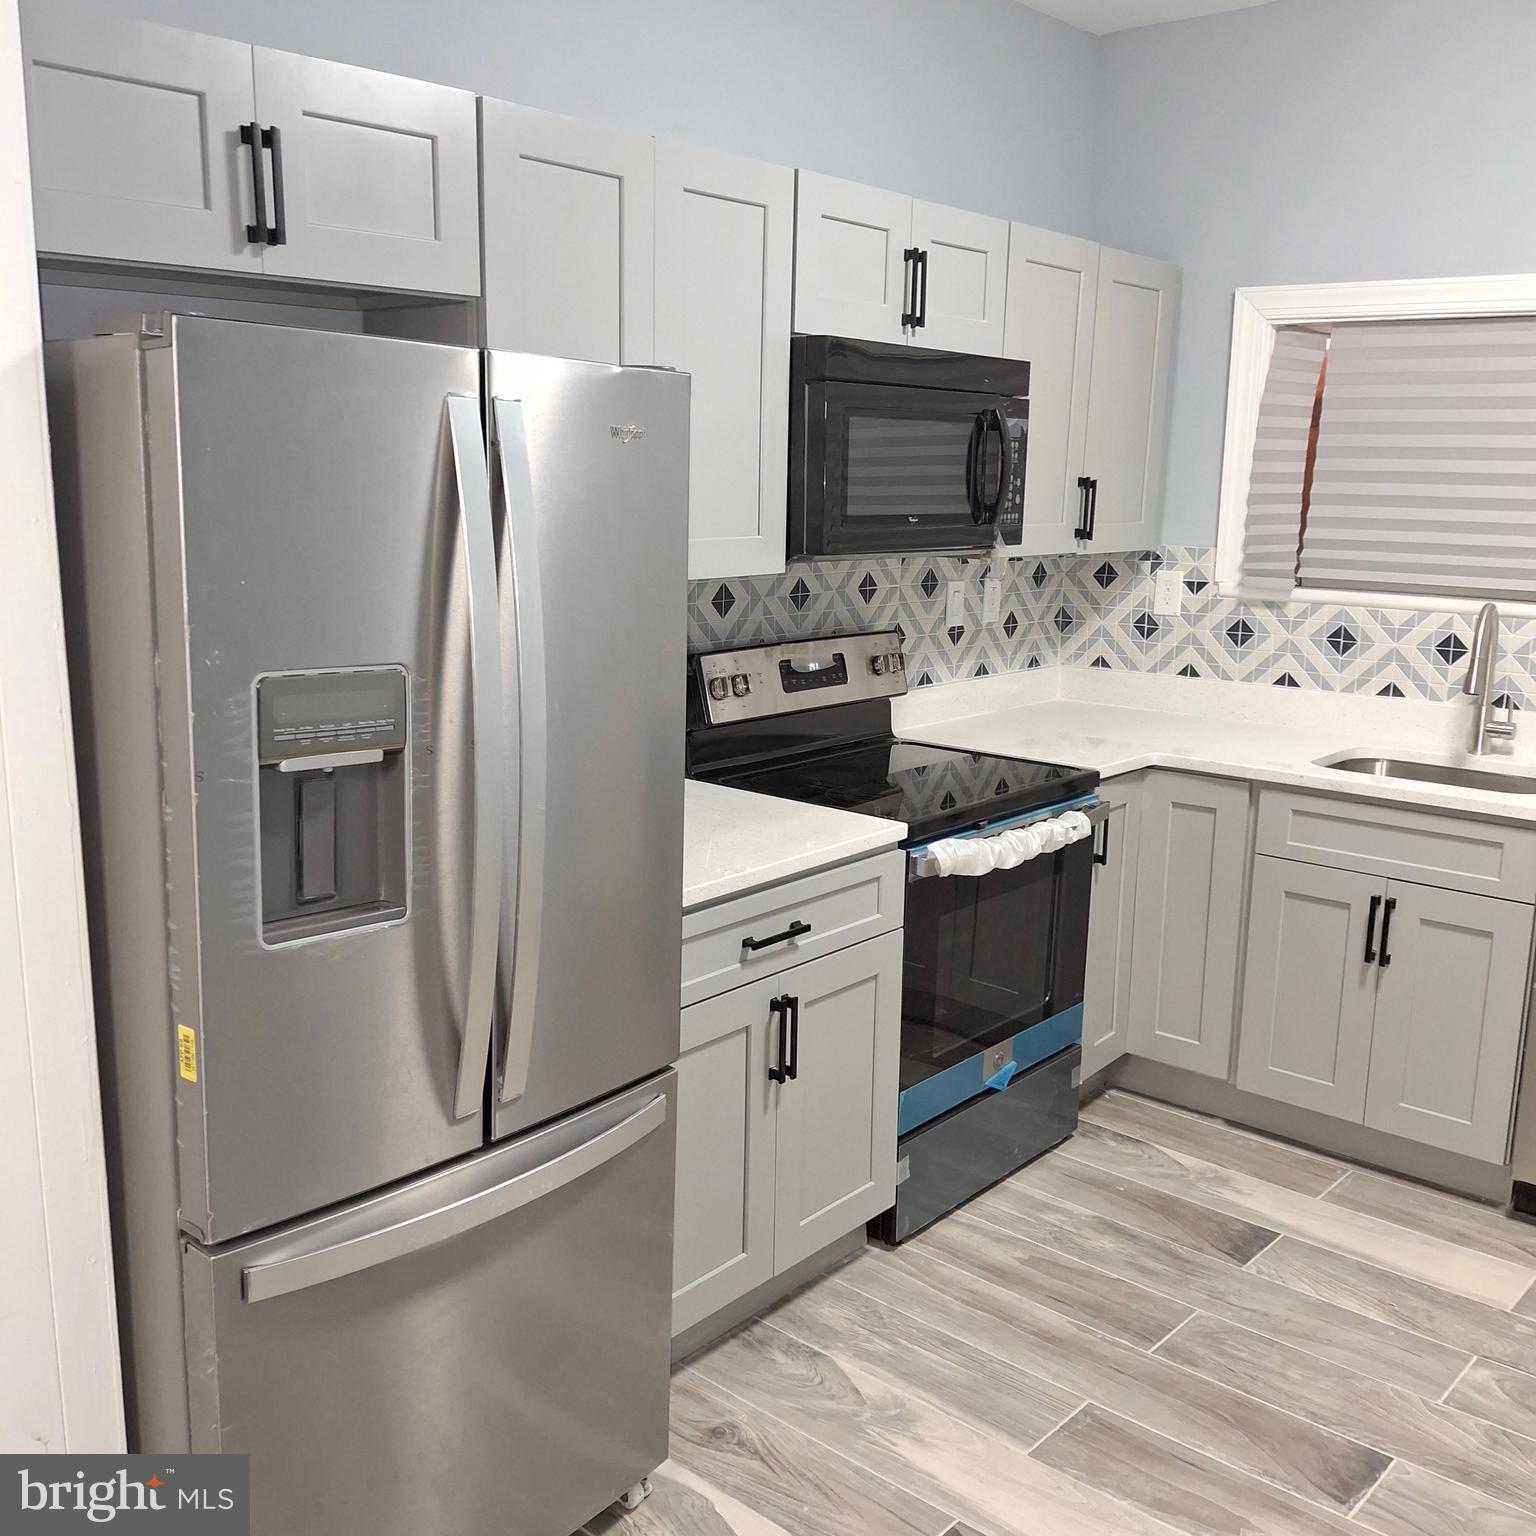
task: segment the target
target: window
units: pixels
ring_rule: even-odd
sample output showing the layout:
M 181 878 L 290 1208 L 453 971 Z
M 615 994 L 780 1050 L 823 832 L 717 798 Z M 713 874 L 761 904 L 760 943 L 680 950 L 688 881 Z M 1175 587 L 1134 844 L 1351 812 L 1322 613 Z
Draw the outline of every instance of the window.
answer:
M 1495 601 L 1536 605 L 1536 277 L 1239 291 L 1236 317 L 1216 573 L 1220 589 L 1250 597 L 1367 600 L 1377 604 L 1445 608 Z

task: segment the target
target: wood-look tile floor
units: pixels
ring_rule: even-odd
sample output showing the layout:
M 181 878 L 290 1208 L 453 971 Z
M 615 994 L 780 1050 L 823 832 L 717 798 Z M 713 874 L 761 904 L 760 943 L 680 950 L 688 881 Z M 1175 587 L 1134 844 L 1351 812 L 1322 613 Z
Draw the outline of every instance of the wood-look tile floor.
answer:
M 1269 1536 L 1355 1531 L 1387 1536 L 1536 1536 L 1536 1229 L 1493 1210 L 1117 1091 L 1087 1106 L 1078 1136 L 893 1253 L 871 1248 L 682 1366 L 673 1377 L 672 1455 L 640 1510 L 592 1522 L 590 1536 Z

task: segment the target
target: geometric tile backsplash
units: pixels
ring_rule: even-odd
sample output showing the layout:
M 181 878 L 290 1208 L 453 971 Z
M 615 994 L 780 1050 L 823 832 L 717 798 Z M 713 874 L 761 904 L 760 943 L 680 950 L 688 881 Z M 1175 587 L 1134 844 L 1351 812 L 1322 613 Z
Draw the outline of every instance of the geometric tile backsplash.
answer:
M 898 626 L 904 637 L 909 679 L 917 686 L 1058 663 L 1430 700 L 1448 699 L 1461 687 L 1470 637 L 1468 616 L 1307 603 L 1245 603 L 1216 597 L 1210 578 L 1213 551 L 1207 548 L 1168 547 L 1130 555 L 1045 557 L 1006 562 L 1000 623 L 981 624 L 986 560 L 917 556 L 796 564 L 783 576 L 720 579 L 689 583 L 688 620 L 689 651 Z M 1536 620 L 1504 621 L 1496 702 L 1520 707 L 1536 699 Z M 1153 575 L 1166 564 L 1180 569 L 1185 589 L 1183 611 L 1172 618 L 1154 614 Z M 965 581 L 965 622 L 952 628 L 945 624 L 947 588 L 951 580 Z

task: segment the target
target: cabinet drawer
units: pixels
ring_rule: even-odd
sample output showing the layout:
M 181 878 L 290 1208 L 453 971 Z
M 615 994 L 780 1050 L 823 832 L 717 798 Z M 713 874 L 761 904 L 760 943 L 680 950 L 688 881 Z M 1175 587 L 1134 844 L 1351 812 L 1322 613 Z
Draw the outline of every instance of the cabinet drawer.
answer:
M 681 1003 L 685 1006 L 902 925 L 906 857 L 896 851 L 805 877 L 683 916 Z M 795 934 L 753 949 L 748 943 L 787 934 L 794 927 Z
M 1528 903 L 1536 901 L 1536 830 L 1401 806 L 1353 801 L 1340 796 L 1263 791 L 1260 797 L 1256 852 L 1305 862 L 1345 867 L 1422 884 L 1477 893 Z

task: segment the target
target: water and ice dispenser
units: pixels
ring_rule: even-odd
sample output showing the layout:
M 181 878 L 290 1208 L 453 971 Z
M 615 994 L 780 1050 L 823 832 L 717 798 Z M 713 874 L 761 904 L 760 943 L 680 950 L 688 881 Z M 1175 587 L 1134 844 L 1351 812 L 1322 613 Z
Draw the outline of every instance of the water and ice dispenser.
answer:
M 404 668 L 386 666 L 267 675 L 256 683 L 260 821 L 261 915 L 264 942 L 279 944 L 405 917 L 407 903 L 408 861 L 407 680 Z

